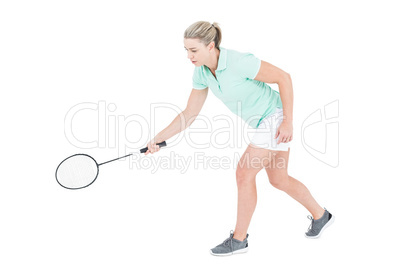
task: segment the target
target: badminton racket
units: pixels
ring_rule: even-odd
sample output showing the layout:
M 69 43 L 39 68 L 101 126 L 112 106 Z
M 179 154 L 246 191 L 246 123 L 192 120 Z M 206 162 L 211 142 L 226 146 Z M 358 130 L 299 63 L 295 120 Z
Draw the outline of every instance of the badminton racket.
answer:
M 94 158 L 89 155 L 85 154 L 78 154 L 72 155 L 63 160 L 58 166 L 55 174 L 57 182 L 64 188 L 73 190 L 77 189 L 81 189 L 87 187 L 95 182 L 99 174 L 99 166 L 133 155 L 133 153 L 123 156 L 98 164 Z M 164 142 L 158 143 L 159 147 L 163 147 L 167 145 L 165 141 Z M 148 151 L 148 147 L 147 147 L 140 150 L 140 153 L 144 153 Z

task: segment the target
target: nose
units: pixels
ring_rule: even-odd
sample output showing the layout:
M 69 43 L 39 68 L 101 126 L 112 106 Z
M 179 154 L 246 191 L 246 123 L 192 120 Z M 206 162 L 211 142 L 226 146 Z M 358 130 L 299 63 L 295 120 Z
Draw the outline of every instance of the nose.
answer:
M 192 59 L 193 58 L 193 54 L 190 52 L 188 52 L 188 59 Z

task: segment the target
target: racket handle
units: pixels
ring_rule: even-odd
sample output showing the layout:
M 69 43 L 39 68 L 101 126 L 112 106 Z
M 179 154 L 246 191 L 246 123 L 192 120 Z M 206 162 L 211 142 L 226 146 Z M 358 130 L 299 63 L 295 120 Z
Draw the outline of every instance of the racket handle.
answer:
M 160 143 L 155 144 L 158 145 L 159 147 L 163 147 L 166 146 L 166 141 L 164 141 Z M 146 147 L 142 149 L 141 148 L 140 152 L 143 153 L 147 152 L 148 148 L 149 147 Z

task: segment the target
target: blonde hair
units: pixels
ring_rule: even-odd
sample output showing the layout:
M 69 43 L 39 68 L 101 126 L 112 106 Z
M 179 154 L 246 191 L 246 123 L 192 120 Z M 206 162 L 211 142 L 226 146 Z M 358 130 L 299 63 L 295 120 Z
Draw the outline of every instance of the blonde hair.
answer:
M 207 46 L 209 44 L 213 41 L 215 43 L 215 47 L 219 49 L 219 46 L 221 42 L 222 36 L 221 28 L 219 26 L 216 22 L 212 23 L 212 24 L 206 21 L 199 21 L 194 23 L 187 28 L 184 33 L 184 38 L 195 38 L 200 39 L 200 40 L 203 44 Z

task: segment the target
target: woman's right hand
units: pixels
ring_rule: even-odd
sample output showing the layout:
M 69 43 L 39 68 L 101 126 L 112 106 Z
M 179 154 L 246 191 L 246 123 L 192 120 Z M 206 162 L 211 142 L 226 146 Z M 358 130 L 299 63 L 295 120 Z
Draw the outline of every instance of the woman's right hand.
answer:
M 150 153 L 152 154 L 159 151 L 160 149 L 159 145 L 156 145 L 156 143 L 160 143 L 155 141 L 155 138 L 151 140 L 147 145 L 148 149 L 145 153 L 145 155 L 149 154 Z

